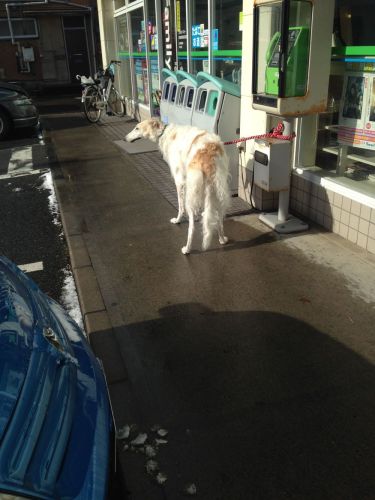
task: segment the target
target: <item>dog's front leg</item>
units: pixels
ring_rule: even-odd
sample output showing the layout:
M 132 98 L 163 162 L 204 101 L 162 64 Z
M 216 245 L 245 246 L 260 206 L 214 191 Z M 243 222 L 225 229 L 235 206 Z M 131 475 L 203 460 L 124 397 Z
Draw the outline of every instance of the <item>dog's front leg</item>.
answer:
M 182 247 L 181 251 L 182 251 L 183 254 L 189 254 L 191 249 L 194 231 L 194 213 L 192 210 L 188 210 L 189 223 L 188 232 L 188 237 L 186 246 Z
M 172 218 L 170 221 L 171 223 L 176 224 L 180 223 L 183 218 L 184 214 L 185 205 L 184 196 L 185 195 L 184 188 L 184 184 L 179 182 L 176 182 L 176 186 L 178 201 L 178 214 L 176 218 Z

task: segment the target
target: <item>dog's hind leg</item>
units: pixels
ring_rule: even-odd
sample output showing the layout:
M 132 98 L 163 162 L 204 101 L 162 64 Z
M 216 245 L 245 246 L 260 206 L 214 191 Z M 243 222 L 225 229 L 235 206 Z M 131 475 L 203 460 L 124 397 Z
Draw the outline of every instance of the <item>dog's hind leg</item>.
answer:
M 170 223 L 176 224 L 180 223 L 183 218 L 184 214 L 185 206 L 185 201 L 184 199 L 185 195 L 185 191 L 184 184 L 185 183 L 176 181 L 176 186 L 178 201 L 178 213 L 177 217 L 170 219 Z
M 224 235 L 223 219 L 221 218 L 218 223 L 218 229 L 219 243 L 222 245 L 226 244 L 228 241 L 228 237 Z
M 188 237 L 186 245 L 181 250 L 183 254 L 189 254 L 191 249 L 194 231 L 194 211 L 192 210 L 188 210 L 189 223 L 188 232 Z
M 225 236 L 224 231 L 224 224 L 223 224 L 225 213 L 223 210 L 219 210 L 219 217 L 217 229 L 218 231 L 219 243 L 222 245 L 226 244 L 228 241 L 228 237 Z

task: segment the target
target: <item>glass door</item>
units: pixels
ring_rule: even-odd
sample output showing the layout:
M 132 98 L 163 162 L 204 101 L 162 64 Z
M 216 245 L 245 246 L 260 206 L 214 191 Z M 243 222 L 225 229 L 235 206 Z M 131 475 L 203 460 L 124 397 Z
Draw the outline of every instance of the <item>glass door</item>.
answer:
M 118 57 L 122 62 L 121 66 L 118 67 L 115 77 L 118 76 L 119 87 L 121 94 L 128 97 L 132 96 L 131 74 L 130 69 L 129 35 L 128 30 L 127 14 L 125 14 L 116 18 L 116 25 L 117 45 Z
M 129 12 L 131 31 L 131 40 L 132 44 L 130 58 L 131 63 L 135 77 L 136 97 L 139 103 L 148 105 L 150 101 L 149 91 L 147 61 L 146 40 L 146 29 L 144 17 L 143 7 Z
M 209 66 L 208 52 L 209 38 L 208 15 L 208 0 L 192 0 L 191 4 L 192 12 L 191 10 L 192 20 L 192 31 L 191 35 L 192 39 L 192 73 L 196 74 L 200 71 L 209 72 Z

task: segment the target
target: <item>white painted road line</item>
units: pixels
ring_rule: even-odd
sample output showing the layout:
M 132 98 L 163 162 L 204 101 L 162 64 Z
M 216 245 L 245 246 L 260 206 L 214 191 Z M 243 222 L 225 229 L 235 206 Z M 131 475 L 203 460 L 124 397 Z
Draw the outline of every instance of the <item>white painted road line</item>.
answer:
M 44 269 L 42 260 L 38 262 L 33 263 L 18 265 L 18 267 L 24 272 L 29 273 L 38 271 L 42 271 Z
M 8 167 L 8 173 L 16 171 L 25 170 L 29 170 L 33 168 L 32 153 L 32 146 L 25 146 L 18 149 L 14 149 L 11 156 Z
M 0 175 L 0 180 L 7 179 L 16 178 L 29 175 L 33 175 L 46 173 L 48 170 L 48 168 L 42 168 L 44 169 L 26 170 L 22 171 L 18 172 L 19 171 L 14 171 L 10 173 L 2 175 Z

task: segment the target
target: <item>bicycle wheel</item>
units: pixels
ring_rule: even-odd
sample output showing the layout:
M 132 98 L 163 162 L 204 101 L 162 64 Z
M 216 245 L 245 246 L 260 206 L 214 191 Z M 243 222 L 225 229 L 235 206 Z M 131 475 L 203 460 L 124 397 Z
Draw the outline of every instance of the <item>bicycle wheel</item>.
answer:
M 90 122 L 95 123 L 100 119 L 101 114 L 103 105 L 102 100 L 100 93 L 97 88 L 93 86 L 88 86 L 85 90 L 82 97 L 83 101 L 84 112 L 86 117 Z
M 121 117 L 125 115 L 125 107 L 124 102 L 116 88 L 112 87 L 107 101 L 108 105 L 113 113 L 117 116 Z

